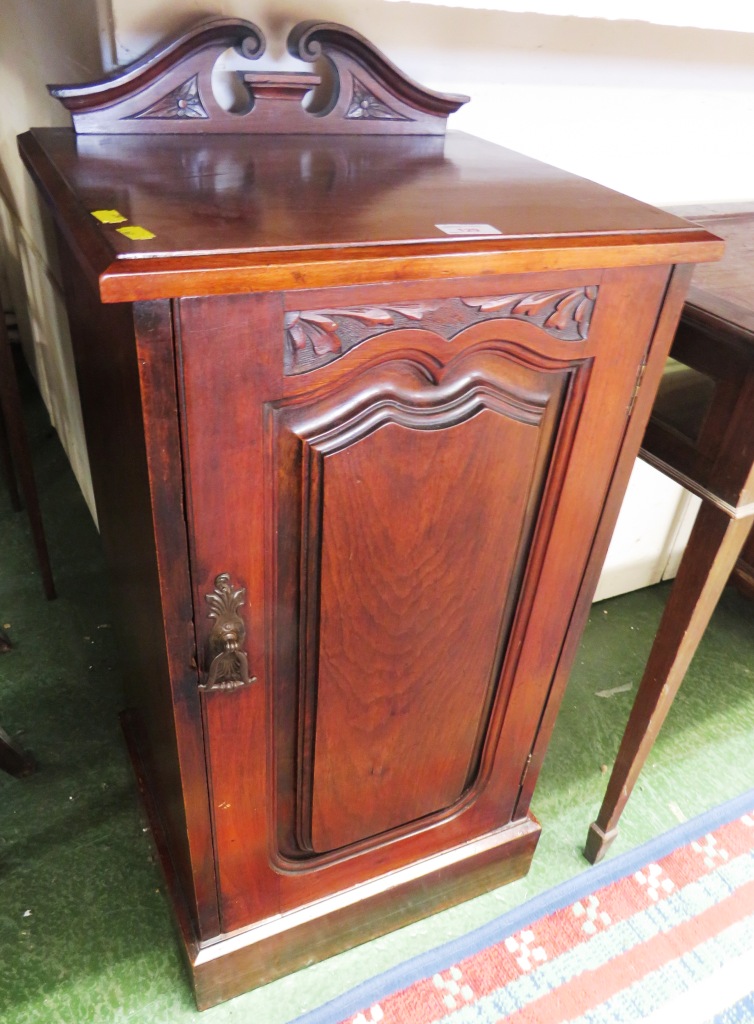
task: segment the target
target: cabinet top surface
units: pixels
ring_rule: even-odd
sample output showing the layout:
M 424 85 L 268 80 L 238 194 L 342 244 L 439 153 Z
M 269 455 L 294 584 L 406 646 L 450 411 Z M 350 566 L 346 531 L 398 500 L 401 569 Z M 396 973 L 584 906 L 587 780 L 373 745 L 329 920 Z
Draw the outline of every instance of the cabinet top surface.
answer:
M 270 287 L 300 287 L 343 283 L 346 263 L 358 282 L 435 275 L 441 259 L 443 276 L 597 266 L 700 261 L 719 257 L 722 247 L 715 237 L 683 220 L 577 176 L 490 143 L 456 132 L 443 137 L 163 136 L 76 136 L 71 130 L 48 128 L 29 131 L 20 141 L 21 155 L 54 211 L 60 227 L 99 282 L 102 298 L 111 301 L 248 290 L 252 271 L 264 291 Z M 403 265 L 409 258 L 425 265 L 407 273 Z

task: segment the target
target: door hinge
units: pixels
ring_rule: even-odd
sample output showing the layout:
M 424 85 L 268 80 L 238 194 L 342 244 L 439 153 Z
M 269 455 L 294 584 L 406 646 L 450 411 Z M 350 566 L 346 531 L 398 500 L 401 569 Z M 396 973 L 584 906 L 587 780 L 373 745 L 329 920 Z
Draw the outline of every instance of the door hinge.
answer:
M 627 418 L 630 418 L 634 408 L 640 389 L 647 366 L 647 358 L 646 354 L 639 368 L 637 376 L 629 403 L 627 414 Z
M 523 787 L 533 756 L 531 752 L 528 755 L 523 768 L 519 784 L 519 788 Z

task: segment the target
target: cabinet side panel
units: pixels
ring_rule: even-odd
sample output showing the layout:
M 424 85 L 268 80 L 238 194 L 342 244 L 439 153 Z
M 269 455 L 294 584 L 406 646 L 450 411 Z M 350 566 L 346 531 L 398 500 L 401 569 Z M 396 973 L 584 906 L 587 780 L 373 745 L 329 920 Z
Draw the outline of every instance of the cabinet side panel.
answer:
M 176 607 L 164 607 L 155 537 L 155 513 L 170 521 L 179 558 L 173 560 L 187 572 L 185 529 L 180 508 L 153 510 L 142 407 L 133 310 L 130 305 L 102 305 L 65 243 L 61 241 L 62 265 L 87 442 L 103 546 L 107 560 L 127 705 L 135 711 L 140 751 L 168 841 L 173 863 L 193 916 L 217 913 L 213 879 L 199 879 L 195 888 L 178 736 L 168 654 L 172 639 L 166 635 L 166 623 L 174 612 L 172 629 L 187 633 L 191 622 L 190 605 L 183 608 L 190 593 L 165 595 Z M 151 319 L 165 342 L 158 357 L 165 361 L 173 378 L 169 303 L 151 303 Z M 189 671 L 192 642 L 187 639 L 184 664 Z M 211 856 L 205 861 L 212 870 Z

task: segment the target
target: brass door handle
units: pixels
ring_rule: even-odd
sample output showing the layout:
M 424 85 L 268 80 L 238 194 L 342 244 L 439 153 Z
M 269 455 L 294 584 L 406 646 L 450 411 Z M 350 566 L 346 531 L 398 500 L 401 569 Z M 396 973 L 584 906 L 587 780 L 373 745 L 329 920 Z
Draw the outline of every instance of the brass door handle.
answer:
M 200 684 L 200 690 L 234 690 L 256 680 L 249 674 L 247 653 L 241 649 L 247 631 L 239 610 L 245 599 L 245 588 L 233 589 L 228 572 L 216 576 L 214 591 L 205 597 L 211 608 L 207 616 L 215 621 L 208 642 L 210 662 L 206 682 Z

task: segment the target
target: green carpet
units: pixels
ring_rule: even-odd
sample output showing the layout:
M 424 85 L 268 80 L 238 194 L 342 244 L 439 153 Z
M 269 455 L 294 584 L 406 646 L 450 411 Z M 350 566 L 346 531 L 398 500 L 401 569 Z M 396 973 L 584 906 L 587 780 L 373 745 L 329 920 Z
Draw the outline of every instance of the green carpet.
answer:
M 595 605 L 532 805 L 544 831 L 529 876 L 515 883 L 200 1014 L 196 1012 L 117 721 L 122 704 L 116 642 L 108 609 L 108 586 L 96 531 L 40 402 L 30 395 L 28 412 L 38 481 L 59 599 L 44 601 L 24 513 L 14 513 L 0 483 L 0 624 L 6 624 L 15 648 L 0 657 L 0 723 L 39 759 L 39 772 L 23 781 L 0 774 L 0 1020 L 5 1024 L 143 1024 L 179 1024 L 186 1021 L 282 1024 L 373 974 L 467 931 L 588 867 L 580 852 L 606 783 L 605 769 L 615 753 L 635 687 L 668 591 L 665 585 Z M 754 607 L 728 589 L 627 809 L 612 856 L 751 787 L 754 776 Z

